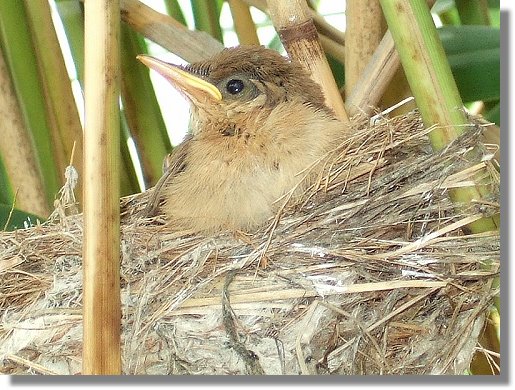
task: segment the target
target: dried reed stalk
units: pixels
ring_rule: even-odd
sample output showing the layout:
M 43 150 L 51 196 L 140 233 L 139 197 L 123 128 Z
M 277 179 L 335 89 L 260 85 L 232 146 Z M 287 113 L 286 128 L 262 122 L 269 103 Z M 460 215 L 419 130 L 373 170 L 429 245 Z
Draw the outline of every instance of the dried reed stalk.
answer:
M 305 0 L 298 0 L 285 2 L 276 0 L 268 0 L 267 2 L 271 18 L 285 48 L 291 58 L 300 62 L 310 73 L 313 79 L 321 86 L 325 96 L 326 104 L 334 110 L 338 118 L 345 122 L 348 122 L 348 118 L 343 101 L 338 89 L 320 42 L 318 36 L 310 11 Z
M 348 0 L 346 3 L 346 20 L 345 63 L 345 89 L 347 97 L 355 87 L 364 69 L 382 38 L 386 30 L 386 26 L 380 4 L 378 0 L 367 0 L 363 1 L 355 0 Z
M 490 145 L 495 148 L 494 151 L 494 159 L 500 164 L 500 140 L 501 142 L 500 128 L 494 124 L 490 124 L 485 130 L 483 133 L 482 142 L 486 145 Z
M 318 31 L 328 37 L 328 38 L 341 45 L 344 45 L 345 41 L 345 34 L 327 22 L 324 17 L 319 14 L 315 11 L 310 8 L 308 11 L 312 17 Z M 258 9 L 264 13 L 269 13 L 266 0 L 243 0 L 245 3 Z
M 230 7 L 231 12 L 234 24 L 234 28 L 236 33 L 238 37 L 239 43 L 243 45 L 260 45 L 259 39 L 256 30 L 250 11 L 249 6 L 241 0 L 229 0 L 228 3 Z
M 132 28 L 171 52 L 179 56 L 189 62 L 194 62 L 204 60 L 223 50 L 223 45 L 214 38 L 205 32 L 188 30 L 188 28 L 169 16 L 159 13 L 137 0 L 120 0 L 121 14 L 123 21 L 129 24 Z
M 119 1 L 101 0 L 85 2 L 85 111 L 86 115 L 84 151 L 85 161 L 84 186 L 84 242 L 83 251 L 84 269 L 83 316 L 84 320 L 83 335 L 83 373 L 99 375 L 121 374 L 120 329 L 121 325 L 120 280 L 120 267 L 119 160 L 119 127 L 120 59 L 119 55 L 120 33 L 120 14 Z
M 381 102 L 384 107 L 391 107 L 412 94 L 407 83 L 404 73 L 400 67 L 400 59 L 390 32 L 387 30 L 381 40 L 375 51 L 367 62 L 353 88 L 346 90 L 346 107 L 350 117 L 359 113 L 366 115 L 371 115 L 375 107 L 379 107 Z M 414 104 L 404 104 L 401 110 L 395 110 L 395 114 L 399 115 L 404 114 L 414 109 Z M 428 3 L 431 7 L 434 3 L 434 0 L 429 0 Z
M 23 119 L 17 99 L 0 46 L 0 115 L 2 119 L 0 125 L 0 151 L 7 174 L 11 182 L 11 186 L 16 194 L 16 207 L 46 218 L 50 213 L 50 207 L 45 197 L 44 187 L 35 157 L 31 147 L 32 143 L 23 123 Z
M 346 106 L 350 116 L 360 113 L 367 115 L 371 114 L 385 92 L 390 82 L 398 69 L 400 65 L 400 59 L 395 47 L 391 33 L 387 31 L 368 62 L 362 71 L 352 90 L 347 92 Z
M 346 45 L 345 44 L 345 33 L 343 32 L 326 21 L 324 17 L 318 13 L 310 9 L 310 12 L 316 27 L 317 27 L 317 31 L 342 46 Z
M 345 34 L 327 22 L 325 20 L 321 15 L 309 8 L 309 12 L 318 31 L 320 42 L 325 52 L 331 55 L 343 64 L 344 64 L 344 54 Z M 266 0 L 241 0 L 245 3 L 258 9 L 264 13 L 269 13 L 266 3 Z
M 345 63 L 345 46 L 333 40 L 327 36 L 319 32 L 319 38 L 323 48 L 326 53 L 329 54 L 343 64 Z

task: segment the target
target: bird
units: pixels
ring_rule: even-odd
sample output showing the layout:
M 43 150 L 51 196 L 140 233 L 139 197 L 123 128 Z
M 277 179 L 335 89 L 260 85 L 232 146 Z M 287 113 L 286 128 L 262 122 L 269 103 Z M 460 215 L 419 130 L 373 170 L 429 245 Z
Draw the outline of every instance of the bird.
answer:
M 211 58 L 186 65 L 175 65 L 148 55 L 138 55 L 138 60 L 167 79 L 191 104 L 188 136 L 165 159 L 163 176 L 154 188 L 154 195 L 147 208 L 149 215 L 161 208 L 170 226 L 198 232 L 213 233 L 228 231 L 250 232 L 260 227 L 278 212 L 281 206 L 281 199 L 298 197 L 314 179 L 314 166 L 340 144 L 347 133 L 346 127 L 326 104 L 322 90 L 300 63 L 283 56 L 277 51 L 260 46 L 237 46 L 224 49 Z

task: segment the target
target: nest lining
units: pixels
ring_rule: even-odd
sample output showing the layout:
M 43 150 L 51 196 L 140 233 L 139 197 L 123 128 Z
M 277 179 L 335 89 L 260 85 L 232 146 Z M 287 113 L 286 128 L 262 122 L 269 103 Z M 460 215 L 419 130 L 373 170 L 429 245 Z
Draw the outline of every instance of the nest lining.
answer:
M 472 221 L 498 212 L 499 176 L 485 148 L 474 154 L 482 128 L 478 126 L 440 153 L 431 153 L 424 128 L 416 112 L 371 126 L 362 119 L 354 120 L 355 135 L 319 164 L 319 180 L 296 202 L 284 200 L 284 207 L 269 224 L 253 234 L 241 232 L 204 236 L 169 229 L 161 216 L 141 218 L 150 192 L 122 199 L 122 354 L 124 374 L 458 374 L 468 369 L 487 310 L 496 291 L 490 288 L 499 263 L 499 234 L 495 232 L 463 236 L 460 229 Z M 81 369 L 81 278 L 82 215 L 66 215 L 65 201 L 49 222 L 33 228 L 0 234 L 0 371 L 8 374 L 37 373 L 78 374 Z M 466 206 L 454 207 L 447 198 L 447 190 L 469 184 L 471 174 L 485 168 L 492 199 Z

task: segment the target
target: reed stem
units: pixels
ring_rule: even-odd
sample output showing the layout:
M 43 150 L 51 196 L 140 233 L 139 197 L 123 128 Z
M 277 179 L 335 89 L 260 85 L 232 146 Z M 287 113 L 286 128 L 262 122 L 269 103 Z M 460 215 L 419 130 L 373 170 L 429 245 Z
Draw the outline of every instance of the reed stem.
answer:
M 121 329 L 120 270 L 119 157 L 119 125 L 120 61 L 119 55 L 120 27 L 120 6 L 118 0 L 85 1 L 85 107 L 86 119 L 85 123 L 84 228 L 83 265 L 84 282 L 83 301 L 83 374 L 90 375 L 112 375 L 121 373 L 120 333 Z
M 390 30 L 398 52 L 409 84 L 426 127 L 436 126 L 434 130 L 429 133 L 430 143 L 435 151 L 439 151 L 468 129 L 469 125 L 457 87 L 427 4 L 425 0 L 380 0 Z M 455 189 L 448 193 L 452 200 L 463 205 L 470 205 L 475 202 L 480 202 L 482 198 L 488 196 L 488 186 L 477 182 L 474 186 Z M 469 225 L 467 230 L 475 233 L 498 229 L 498 222 L 495 217 L 485 217 Z
M 290 58 L 300 62 L 304 68 L 306 68 L 313 78 L 321 87 L 325 96 L 327 106 L 333 109 L 337 117 L 347 123 L 348 118 L 343 101 L 321 45 L 310 11 L 305 0 L 286 1 L 272 0 L 268 0 L 267 3 L 272 21 Z
M 347 96 L 351 93 L 364 69 L 380 42 L 386 30 L 386 26 L 380 5 L 378 0 L 367 0 L 363 1 L 351 0 L 347 0 L 346 7 L 346 23 L 345 48 L 345 89 Z

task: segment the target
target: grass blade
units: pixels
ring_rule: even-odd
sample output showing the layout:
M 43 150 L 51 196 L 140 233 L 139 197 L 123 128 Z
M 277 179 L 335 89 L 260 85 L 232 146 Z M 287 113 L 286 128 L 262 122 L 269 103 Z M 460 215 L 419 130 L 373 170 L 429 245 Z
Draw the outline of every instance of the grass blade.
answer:
M 46 217 L 50 212 L 50 208 L 44 193 L 44 184 L 39 170 L 29 134 L 24 126 L 24 122 L 6 64 L 3 57 L 3 53 L 0 48 L 0 115 L 1 119 L 0 124 L 0 153 L 2 160 L 2 173 L 0 192 L 0 198 L 4 204 L 14 204 L 14 195 L 11 188 L 17 193 L 17 204 L 23 209 Z
M 52 20 L 50 6 L 47 0 L 24 1 L 29 21 L 44 94 L 47 116 L 51 124 L 50 129 L 52 136 L 55 152 L 55 161 L 59 171 L 63 175 L 70 162 L 72 151 L 75 144 L 75 152 L 73 164 L 81 177 L 83 173 L 83 133 L 68 74 L 55 29 Z M 82 197 L 82 181 L 79 181 L 76 190 L 76 195 L 79 201 Z
M 155 184 L 162 174 L 162 164 L 164 156 L 172 149 L 167 132 L 153 88 L 147 68 L 136 61 L 136 55 L 146 53 L 146 46 L 142 37 L 124 24 L 121 29 L 122 56 L 121 60 L 122 70 L 122 97 L 125 114 L 132 138 L 136 144 L 143 171 L 145 183 L 147 187 Z
M 30 145 L 38 146 L 32 150 L 36 157 L 37 170 L 42 174 L 43 192 L 46 196 L 47 210 L 53 203 L 54 198 L 63 183 L 61 176 L 57 169 L 54 158 L 56 151 L 52 141 L 51 132 L 45 110 L 45 102 L 44 95 L 40 81 L 36 58 L 33 49 L 33 44 L 29 30 L 29 25 L 23 2 L 19 1 L 0 1 L 0 43 L 2 47 L 5 61 L 10 72 L 24 123 L 29 132 Z
M 223 35 L 219 20 L 222 2 L 217 0 L 190 0 L 195 24 L 195 29 L 197 30 L 206 32 L 220 42 L 223 42 Z
M 167 14 L 173 18 L 177 21 L 185 26 L 187 26 L 186 20 L 183 13 L 181 8 L 177 0 L 164 0 L 165 5 L 167 12 Z

